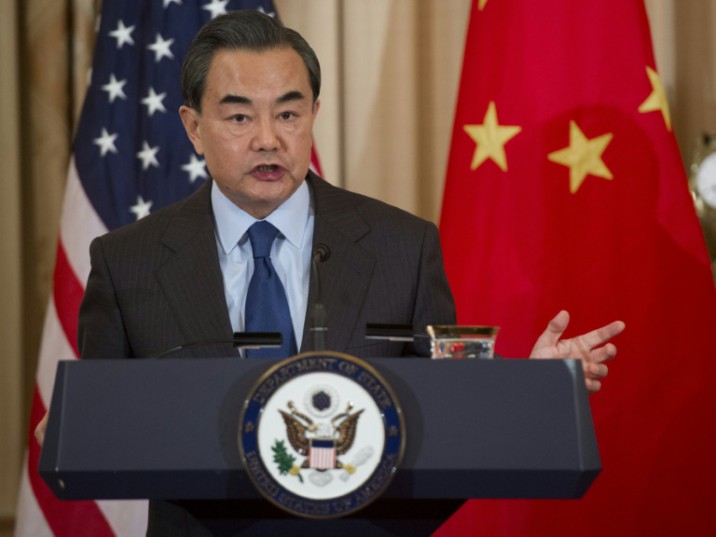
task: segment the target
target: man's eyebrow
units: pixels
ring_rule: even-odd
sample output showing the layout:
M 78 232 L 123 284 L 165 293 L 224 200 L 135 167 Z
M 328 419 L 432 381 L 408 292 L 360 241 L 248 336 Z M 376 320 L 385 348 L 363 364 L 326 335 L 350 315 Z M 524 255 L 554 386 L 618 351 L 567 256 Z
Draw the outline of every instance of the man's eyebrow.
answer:
M 281 96 L 276 99 L 276 104 L 281 104 L 293 101 L 301 100 L 305 99 L 305 95 L 299 91 L 295 90 L 294 91 L 290 91 Z
M 231 94 L 227 94 L 220 100 L 219 104 L 244 104 L 248 105 L 252 104 L 252 100 L 247 97 L 238 95 Z
M 245 96 L 231 94 L 227 94 L 220 100 L 219 104 L 239 104 L 250 105 L 254 102 L 249 98 Z M 301 100 L 305 99 L 305 95 L 301 92 L 297 90 L 292 90 L 278 97 L 275 101 L 278 104 Z

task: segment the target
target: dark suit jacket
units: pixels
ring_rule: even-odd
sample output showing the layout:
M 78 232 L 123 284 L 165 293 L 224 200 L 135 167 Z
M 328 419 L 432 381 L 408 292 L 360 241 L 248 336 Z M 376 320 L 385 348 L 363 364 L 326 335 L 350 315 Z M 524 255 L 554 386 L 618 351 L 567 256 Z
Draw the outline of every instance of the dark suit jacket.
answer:
M 79 317 L 79 349 L 82 358 L 151 357 L 182 343 L 212 339 L 231 338 L 232 331 L 225 300 L 210 199 L 210 182 L 195 194 L 138 222 L 109 233 L 93 241 L 90 250 L 92 267 Z M 421 331 L 428 324 L 455 324 L 453 301 L 444 272 L 437 230 L 434 225 L 384 203 L 334 187 L 309 173 L 308 181 L 313 193 L 316 213 L 313 245 L 324 244 L 330 249 L 330 257 L 320 265 L 321 292 L 328 319 L 327 348 L 362 357 L 395 356 L 414 353 L 412 346 L 365 340 L 365 323 L 411 324 Z M 200 346 L 182 353 L 198 357 L 232 356 L 237 352 L 228 344 Z M 301 352 L 312 350 L 306 321 Z M 309 307 L 316 299 L 316 285 L 312 278 L 309 287 Z
M 224 295 L 210 197 L 210 183 L 205 184 L 197 193 L 136 223 L 114 231 L 94 240 L 90 249 L 92 267 L 80 311 L 78 337 L 81 358 L 118 358 L 151 357 L 185 342 L 231 338 L 232 330 Z M 409 324 L 421 330 L 428 324 L 455 324 L 453 301 L 444 272 L 437 228 L 432 224 L 386 204 L 334 187 L 310 173 L 307 180 L 312 190 L 315 207 L 314 245 L 325 244 L 331 256 L 320 265 L 321 292 L 328 319 L 327 348 L 362 357 L 396 356 L 416 353 L 412 345 L 365 340 L 365 326 L 367 322 Z M 150 502 L 149 535 L 210 535 L 207 526 L 220 535 L 234 535 L 232 516 L 242 506 L 229 502 L 154 502 Z M 196 347 L 172 356 L 223 357 L 235 355 L 237 351 L 228 343 Z M 312 350 L 307 321 L 301 351 Z M 316 286 L 312 276 L 309 286 L 309 307 L 316 299 Z

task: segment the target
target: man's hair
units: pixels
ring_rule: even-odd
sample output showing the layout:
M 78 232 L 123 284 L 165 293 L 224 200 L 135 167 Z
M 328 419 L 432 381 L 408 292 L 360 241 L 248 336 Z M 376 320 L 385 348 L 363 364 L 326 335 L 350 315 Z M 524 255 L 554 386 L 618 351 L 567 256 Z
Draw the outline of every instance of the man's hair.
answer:
M 207 76 L 214 54 L 220 50 L 247 50 L 259 52 L 277 48 L 290 47 L 301 57 L 308 71 L 309 81 L 313 94 L 313 103 L 317 100 L 320 90 L 321 77 L 319 61 L 314 51 L 306 41 L 298 32 L 284 26 L 273 18 L 260 12 L 249 10 L 230 11 L 214 19 L 202 27 L 193 40 L 186 54 L 182 67 L 182 87 L 184 104 L 201 112 L 201 100 L 205 90 Z

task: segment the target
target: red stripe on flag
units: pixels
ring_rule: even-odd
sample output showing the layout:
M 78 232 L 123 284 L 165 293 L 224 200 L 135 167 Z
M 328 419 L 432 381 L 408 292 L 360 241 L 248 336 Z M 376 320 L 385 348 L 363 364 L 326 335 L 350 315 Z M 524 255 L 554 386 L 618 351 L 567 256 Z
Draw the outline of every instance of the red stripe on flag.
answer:
M 311 165 L 317 175 L 323 177 L 322 169 L 318 155 L 314 145 L 311 149 Z
M 77 331 L 79 308 L 84 292 L 83 286 L 78 279 L 69 263 L 60 237 L 57 250 L 57 258 L 54 273 L 54 299 L 59 320 L 67 339 L 77 356 L 79 355 L 77 344 Z
M 33 435 L 34 428 L 44 415 L 46 409 L 39 395 L 39 391 L 35 387 L 32 409 L 28 459 L 28 476 L 37 502 L 44 515 L 47 522 L 56 537 L 76 537 L 78 528 L 82 528 L 83 534 L 95 537 L 113 537 L 114 533 L 95 501 L 59 501 L 38 473 L 40 454 L 40 448 Z

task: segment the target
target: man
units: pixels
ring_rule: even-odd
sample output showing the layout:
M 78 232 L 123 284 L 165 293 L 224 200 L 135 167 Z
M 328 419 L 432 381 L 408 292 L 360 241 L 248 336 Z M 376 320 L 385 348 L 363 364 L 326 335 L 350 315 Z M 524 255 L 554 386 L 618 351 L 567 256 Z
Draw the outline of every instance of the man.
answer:
M 454 307 L 443 269 L 437 231 L 433 225 L 379 202 L 335 188 L 308 172 L 313 123 L 319 108 L 320 71 L 313 51 L 297 33 L 279 26 L 272 18 L 253 12 L 236 12 L 217 19 L 200 31 L 183 64 L 184 105 L 179 113 L 196 151 L 204 157 L 213 180 L 185 201 L 97 240 L 91 246 L 92 268 L 80 314 L 79 343 L 81 357 L 148 357 L 187 341 L 230 338 L 233 331 L 244 329 L 244 305 L 253 267 L 252 248 L 246 231 L 258 220 L 270 221 L 281 233 L 274 243 L 271 258 L 286 292 L 297 350 L 310 350 L 305 319 L 308 305 L 315 300 L 315 285 L 309 285 L 310 263 L 315 245 L 324 245 L 331 255 L 320 267 L 322 299 L 328 314 L 327 348 L 360 356 L 391 356 L 414 353 L 410 345 L 365 341 L 364 328 L 367 322 L 392 322 L 423 328 L 428 324 L 454 324 Z M 228 344 L 192 349 L 193 356 L 233 356 L 236 351 Z M 217 51 L 206 44 L 221 41 Z
M 369 342 L 363 334 L 367 322 L 408 324 L 422 330 L 427 324 L 455 324 L 454 306 L 443 267 L 436 226 L 381 202 L 335 188 L 309 172 L 312 126 L 319 109 L 320 67 L 312 49 L 298 33 L 257 12 L 234 12 L 214 19 L 198 33 L 184 61 L 182 81 L 185 102 L 179 114 L 196 152 L 204 156 L 212 180 L 191 197 L 93 241 L 91 248 L 92 267 L 80 313 L 78 338 L 81 358 L 126 358 L 155 356 L 184 342 L 232 338 L 232 332 L 249 328 L 253 319 L 251 291 L 254 267 L 265 261 L 255 260 L 251 228 L 264 220 L 279 231 L 270 248 L 271 268 L 278 276 L 291 321 L 282 332 L 288 344 L 279 353 L 312 350 L 306 318 L 318 295 L 310 270 L 313 253 L 319 244 L 328 257 L 320 264 L 321 296 L 328 317 L 327 348 L 362 357 L 424 354 L 427 349 L 401 343 Z M 596 391 L 608 370 L 603 362 L 616 354 L 616 348 L 607 341 L 625 328 L 620 321 L 573 339 L 561 340 L 569 315 L 560 311 L 536 343 L 532 358 L 582 358 L 588 390 Z M 175 535 L 189 527 L 198 535 L 203 534 L 198 504 L 151 502 L 149 534 Z M 185 350 L 182 355 L 201 357 L 233 356 L 236 352 L 228 341 Z M 269 324 L 257 328 L 272 331 Z

